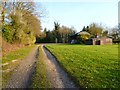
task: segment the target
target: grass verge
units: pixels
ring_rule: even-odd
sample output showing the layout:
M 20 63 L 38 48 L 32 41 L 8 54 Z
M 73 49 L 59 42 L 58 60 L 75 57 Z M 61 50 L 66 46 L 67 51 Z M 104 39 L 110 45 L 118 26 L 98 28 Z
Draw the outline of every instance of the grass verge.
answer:
M 2 57 L 2 63 L 11 62 L 13 60 L 20 59 L 18 60 L 25 58 L 25 56 L 36 46 L 34 45 L 30 46 L 22 48 L 21 48 L 15 51 L 11 51 L 11 52 Z
M 35 71 L 32 78 L 32 82 L 30 88 L 51 88 L 51 86 L 49 80 L 47 78 L 46 66 L 44 60 L 45 60 L 43 55 L 42 48 L 40 45 L 39 50 L 38 57 L 36 63 Z
M 92 45 L 93 46 L 89 45 L 46 45 L 46 48 L 49 49 L 52 54 L 56 57 L 58 61 L 68 73 L 72 78 L 77 85 L 77 86 L 85 88 L 120 88 L 120 80 L 119 73 L 120 75 L 118 56 L 118 45 L 105 45 L 101 46 L 95 45 L 96 46 Z

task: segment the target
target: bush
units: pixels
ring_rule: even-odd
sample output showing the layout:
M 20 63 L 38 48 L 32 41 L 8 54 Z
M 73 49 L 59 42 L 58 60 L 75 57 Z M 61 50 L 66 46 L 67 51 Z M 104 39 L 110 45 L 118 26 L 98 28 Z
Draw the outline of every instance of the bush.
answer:
M 26 33 L 22 30 L 17 30 L 19 31 L 15 33 L 13 37 L 15 38 L 13 39 L 15 43 L 18 43 L 26 45 L 34 44 L 35 42 L 35 37 L 32 32 L 31 32 L 27 34 L 24 34 Z
M 2 30 L 2 35 L 6 40 L 6 41 L 11 43 L 12 41 L 13 36 L 12 38 L 13 34 L 12 30 L 9 26 L 5 26 Z
M 34 33 L 28 33 L 30 34 L 25 34 L 23 38 L 22 39 L 21 43 L 23 43 L 25 45 L 29 45 L 34 44 L 36 40 L 33 34 Z

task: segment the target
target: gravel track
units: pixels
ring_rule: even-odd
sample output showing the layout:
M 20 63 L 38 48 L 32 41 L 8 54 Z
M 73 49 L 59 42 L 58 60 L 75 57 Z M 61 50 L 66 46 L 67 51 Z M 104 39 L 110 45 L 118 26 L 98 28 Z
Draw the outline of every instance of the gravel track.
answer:
M 21 60 L 19 66 L 14 70 L 12 75 L 5 88 L 29 88 L 29 86 L 31 83 L 31 78 L 35 68 L 35 64 L 38 51 L 38 49 L 39 45 L 35 47 L 24 60 Z M 44 56 L 47 72 L 48 81 L 49 79 L 52 87 L 53 88 L 76 88 L 75 84 L 73 82 L 68 76 L 68 75 L 61 67 L 58 63 L 55 58 L 47 49 L 43 47 L 43 44 L 42 46 L 43 58 Z
M 36 59 L 38 51 L 38 46 L 37 46 L 31 51 L 33 52 L 30 52 L 28 56 L 23 60 L 22 59 L 18 67 L 14 70 L 12 75 L 5 88 L 28 88 L 29 86 L 32 75 L 32 74 L 34 71 Z
M 45 58 L 46 65 L 47 71 L 47 76 L 50 81 L 52 85 L 52 88 L 76 88 L 75 84 L 74 84 L 70 78 L 69 78 L 67 74 L 61 67 L 58 63 L 55 58 L 47 49 L 42 46 L 43 48 L 42 47 L 43 54 Z

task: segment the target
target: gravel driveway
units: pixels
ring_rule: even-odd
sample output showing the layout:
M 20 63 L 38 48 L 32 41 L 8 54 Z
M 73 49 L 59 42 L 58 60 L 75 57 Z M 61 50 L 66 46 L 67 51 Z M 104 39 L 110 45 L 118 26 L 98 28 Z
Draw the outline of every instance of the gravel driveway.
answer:
M 67 74 L 61 67 L 58 63 L 55 58 L 47 49 L 43 47 L 44 48 L 42 48 L 45 59 L 47 71 L 48 80 L 49 79 L 52 85 L 52 88 L 76 88 L 75 84 L 74 84 L 70 78 L 69 78 Z
M 28 56 L 23 60 L 22 59 L 19 65 L 13 72 L 13 74 L 7 84 L 5 88 L 28 88 L 29 86 L 32 74 L 34 72 L 34 68 L 36 67 L 34 67 L 36 60 L 36 58 L 38 50 L 38 46 L 37 46 L 31 51 L 33 52 L 30 52 Z
M 31 82 L 32 73 L 34 72 L 36 59 L 38 51 L 38 47 L 39 45 L 35 47 L 24 60 L 21 61 L 19 66 L 14 70 L 13 75 L 12 75 L 10 80 L 8 82 L 5 88 L 28 88 Z M 47 72 L 48 81 L 49 79 L 52 86 L 52 88 L 76 88 L 75 84 L 72 81 L 68 76 L 67 74 L 61 67 L 58 63 L 55 58 L 47 49 L 43 47 L 43 44 L 42 46 L 43 56 L 45 59 L 45 61 Z

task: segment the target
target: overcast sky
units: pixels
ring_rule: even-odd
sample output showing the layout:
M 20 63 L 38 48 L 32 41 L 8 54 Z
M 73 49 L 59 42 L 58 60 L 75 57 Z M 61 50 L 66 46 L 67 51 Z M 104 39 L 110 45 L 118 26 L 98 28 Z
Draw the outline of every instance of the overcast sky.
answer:
M 100 0 L 65 0 L 67 1 L 59 0 L 45 0 L 41 2 L 42 7 L 46 9 L 47 15 L 47 17 L 42 19 L 41 24 L 42 22 L 42 28 L 46 28 L 45 27 L 51 30 L 54 28 L 54 21 L 55 21 L 59 22 L 61 26 L 64 25 L 69 27 L 74 26 L 77 31 L 79 31 L 84 27 L 82 26 L 86 26 L 93 22 L 100 23 L 101 23 L 106 26 L 111 27 L 113 27 L 117 25 L 118 23 L 118 1 L 120 0 L 104 0 L 106 1 Z

